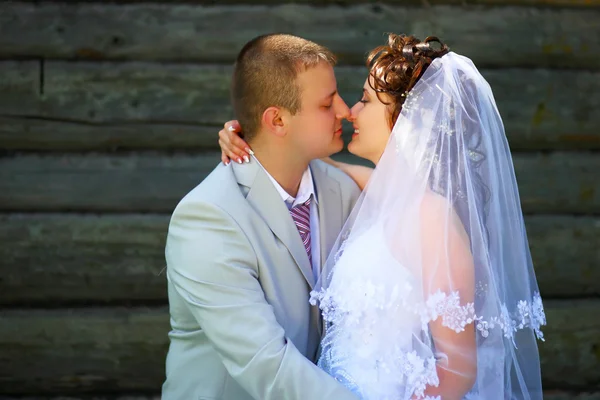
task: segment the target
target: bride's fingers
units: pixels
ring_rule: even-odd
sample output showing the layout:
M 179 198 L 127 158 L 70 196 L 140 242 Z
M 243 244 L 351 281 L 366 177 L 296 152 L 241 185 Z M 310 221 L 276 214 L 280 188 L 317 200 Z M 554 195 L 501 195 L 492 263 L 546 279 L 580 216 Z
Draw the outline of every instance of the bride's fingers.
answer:
M 220 131 L 219 138 L 219 145 L 223 153 L 229 158 L 241 164 L 243 161 L 250 160 L 243 157 L 249 157 L 243 151 L 238 149 L 230 143 L 229 139 L 223 137 Z
M 230 158 L 226 155 L 224 151 L 222 151 L 221 156 L 221 161 L 227 166 L 230 162 Z
M 240 132 L 241 131 L 241 127 L 238 121 L 236 120 L 232 120 L 227 122 L 224 124 L 224 129 L 236 132 Z
M 246 162 L 249 162 L 250 157 L 253 153 L 249 146 L 243 139 L 239 137 L 238 133 L 227 128 L 224 128 L 219 133 L 219 144 L 222 150 L 224 150 L 227 156 L 239 162 L 241 161 L 237 160 L 240 158 Z
M 243 152 L 244 155 L 248 156 L 254 154 L 252 150 L 251 150 L 249 146 L 239 135 L 235 134 L 231 139 L 232 145 L 237 149 Z
M 253 154 L 247 143 L 240 137 L 240 130 L 235 128 L 235 124 L 225 128 L 219 132 L 219 136 L 227 143 L 236 148 L 248 154 Z

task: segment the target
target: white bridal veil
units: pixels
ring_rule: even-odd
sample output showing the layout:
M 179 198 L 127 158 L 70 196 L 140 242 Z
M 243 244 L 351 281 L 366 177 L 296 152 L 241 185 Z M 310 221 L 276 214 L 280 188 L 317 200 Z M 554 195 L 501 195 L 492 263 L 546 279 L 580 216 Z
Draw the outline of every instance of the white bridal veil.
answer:
M 509 146 L 490 86 L 468 58 L 451 52 L 434 60 L 422 77 L 408 94 L 387 146 L 366 188 L 334 247 L 311 299 L 323 311 L 325 331 L 319 365 L 367 399 L 404 398 L 434 398 L 440 394 L 435 388 L 446 388 L 441 398 L 454 398 L 452 393 L 462 393 L 459 397 L 486 399 L 542 399 L 539 359 L 536 338 L 544 340 L 540 327 L 546 320 L 532 264 Z

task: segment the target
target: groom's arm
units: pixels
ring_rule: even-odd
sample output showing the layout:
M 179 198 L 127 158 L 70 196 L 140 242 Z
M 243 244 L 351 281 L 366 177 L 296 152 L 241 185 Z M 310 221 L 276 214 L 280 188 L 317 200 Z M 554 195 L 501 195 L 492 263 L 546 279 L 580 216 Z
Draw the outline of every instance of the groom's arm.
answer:
M 168 277 L 185 301 L 221 358 L 230 375 L 250 394 L 256 399 L 312 399 L 326 399 L 357 400 L 353 394 L 303 356 L 285 336 L 284 330 L 277 322 L 272 308 L 267 302 L 257 276 L 257 259 L 249 241 L 235 221 L 224 211 L 215 205 L 185 201 L 178 206 L 172 217 L 167 244 Z

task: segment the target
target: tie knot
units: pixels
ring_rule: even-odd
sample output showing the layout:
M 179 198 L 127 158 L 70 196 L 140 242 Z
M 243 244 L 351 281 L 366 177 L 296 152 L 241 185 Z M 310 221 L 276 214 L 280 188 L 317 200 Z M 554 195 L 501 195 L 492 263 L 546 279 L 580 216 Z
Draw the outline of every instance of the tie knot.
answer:
M 306 206 L 306 207 L 310 206 L 312 199 L 312 194 L 305 202 L 298 205 L 296 206 Z
M 305 202 L 297 204 L 290 209 L 290 211 L 292 211 L 296 209 L 311 209 L 309 208 L 312 201 L 312 194 Z

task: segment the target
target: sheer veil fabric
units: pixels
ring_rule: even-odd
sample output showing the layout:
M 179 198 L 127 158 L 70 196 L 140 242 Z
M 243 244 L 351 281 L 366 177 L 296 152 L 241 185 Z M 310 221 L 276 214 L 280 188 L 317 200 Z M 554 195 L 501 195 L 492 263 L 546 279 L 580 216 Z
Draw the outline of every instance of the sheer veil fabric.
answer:
M 321 307 L 325 328 L 319 366 L 356 392 L 361 398 L 370 400 L 436 398 L 440 393 L 429 396 L 430 389 L 439 386 L 441 376 L 447 376 L 440 398 L 495 399 L 542 399 L 539 357 L 536 339 L 544 340 L 540 328 L 546 321 L 531 259 L 512 160 L 503 125 L 490 87 L 469 58 L 450 52 L 434 61 L 409 93 L 379 163 L 325 264 L 321 278 L 311 296 L 311 302 Z

